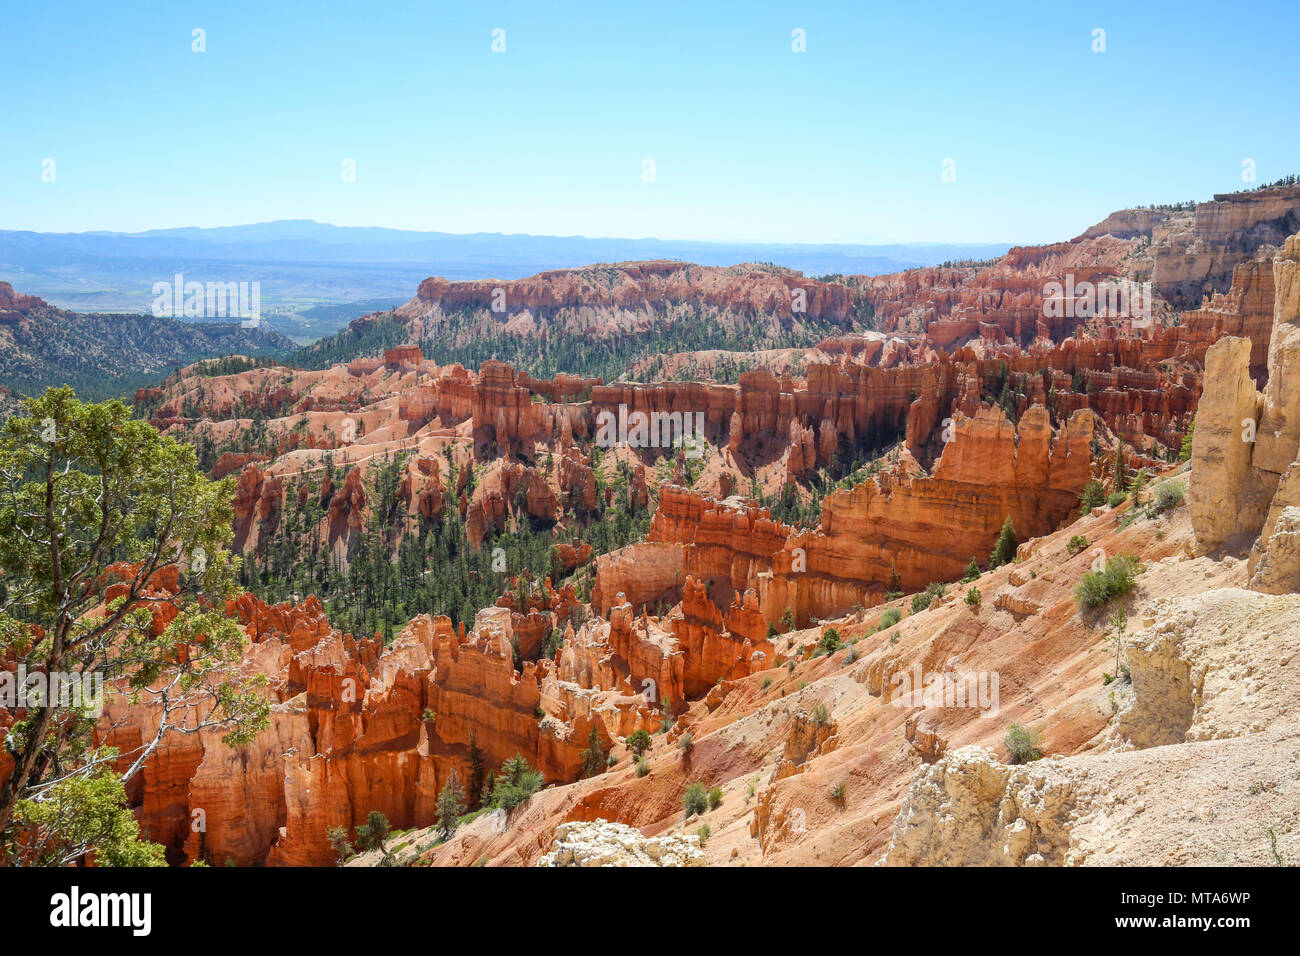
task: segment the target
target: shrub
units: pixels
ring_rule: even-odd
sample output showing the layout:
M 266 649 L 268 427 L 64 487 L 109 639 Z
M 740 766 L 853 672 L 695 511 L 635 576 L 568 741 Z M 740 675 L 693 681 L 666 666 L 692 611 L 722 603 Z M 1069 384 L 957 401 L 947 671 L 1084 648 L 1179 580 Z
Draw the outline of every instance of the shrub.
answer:
M 1114 491 L 1108 497 L 1107 502 L 1110 507 L 1116 507 L 1124 502 L 1127 498 L 1127 493 L 1120 491 Z
M 625 743 L 629 750 L 638 757 L 641 757 L 652 744 L 652 739 L 648 732 L 643 729 L 639 729 L 625 738 Z
M 335 855 L 337 861 L 340 865 L 356 854 L 348 838 L 346 829 L 338 825 L 327 830 L 327 839 Z
M 705 846 L 711 834 L 711 829 L 706 823 L 697 829 L 696 834 L 698 836 L 701 848 Z
M 791 609 L 787 609 L 782 617 L 781 622 L 783 632 L 789 633 L 795 629 L 795 619 Z
M 914 615 L 930 607 L 935 598 L 944 596 L 946 590 L 945 586 L 938 582 L 931 582 L 924 591 L 914 596 L 911 603 L 911 610 Z
M 830 716 L 828 708 L 823 704 L 819 703 L 814 709 L 811 718 L 815 727 L 821 728 L 830 722 Z
M 1073 535 L 1068 542 L 1066 548 L 1069 555 L 1074 556 L 1087 549 L 1089 542 L 1085 536 L 1081 535 Z
M 972 556 L 969 564 L 966 570 L 963 582 L 969 582 L 978 579 L 982 573 L 974 555 Z
M 668 697 L 661 698 L 661 707 L 663 711 L 663 716 L 660 728 L 660 733 L 667 733 L 672 727 L 675 721 L 672 715 L 672 711 L 671 704 Z
M 636 761 L 635 768 L 635 773 L 638 778 L 644 777 L 649 773 L 650 767 L 648 761 L 645 757 L 641 757 Z
M 842 648 L 844 645 L 836 629 L 832 627 L 827 629 L 822 635 L 818 644 L 818 653 L 832 653 Z
M 1092 509 L 1106 502 L 1106 494 L 1104 488 L 1099 481 L 1093 480 L 1086 485 L 1081 497 L 1081 505 L 1080 512 L 1081 516 L 1087 516 Z
M 447 782 L 437 797 L 436 805 L 438 828 L 443 840 L 447 840 L 453 835 L 466 808 L 466 804 L 464 794 L 459 784 L 457 772 L 453 769 Z
M 694 747 L 693 735 L 687 732 L 679 739 L 678 746 L 684 760 L 689 760 Z
M 1015 533 L 1010 515 L 1005 520 L 994 548 L 990 556 L 990 570 L 1009 563 L 1014 560 L 1019 542 Z
M 886 630 L 896 624 L 901 618 L 901 610 L 897 607 L 888 609 L 884 612 L 876 628 L 877 632 Z
M 689 784 L 683 796 L 683 802 L 686 820 L 695 815 L 701 815 L 706 812 L 708 799 L 705 785 L 699 781 Z
M 1136 558 L 1129 555 L 1121 555 L 1109 559 L 1102 570 L 1085 573 L 1076 588 L 1075 595 L 1081 611 L 1092 611 L 1104 606 L 1113 598 L 1127 593 L 1132 589 L 1139 566 Z
M 708 801 L 709 809 L 712 810 L 720 806 L 723 801 L 723 791 L 721 787 L 716 785 L 708 790 Z
M 583 762 L 583 768 L 582 773 L 583 777 L 590 777 L 600 772 L 606 764 L 606 754 L 596 726 L 592 725 L 587 742 L 587 748 L 582 752 Z
M 1003 742 L 1008 751 L 1012 763 L 1017 764 L 1027 763 L 1041 758 L 1041 738 L 1037 731 L 1018 723 L 1011 723 Z
M 1129 491 L 1129 495 L 1135 507 L 1142 505 L 1142 495 L 1144 491 L 1149 477 L 1145 468 L 1141 468 L 1136 473 L 1131 484 Z
M 507 759 L 492 784 L 489 806 L 504 809 L 508 812 L 540 790 L 544 784 L 544 779 L 541 773 L 531 768 L 520 753 L 514 757 Z
M 390 833 L 390 825 L 385 815 L 380 811 L 372 810 L 368 815 L 366 823 L 360 825 L 356 828 L 357 846 L 360 850 L 364 851 L 383 848 L 384 841 Z
M 1182 483 L 1174 481 L 1165 481 L 1157 486 L 1151 507 L 1154 514 L 1160 514 L 1179 506 L 1184 503 L 1186 491 Z
M 846 785 L 842 782 L 838 782 L 832 789 L 830 795 L 831 800 L 841 805 L 844 803 L 846 795 Z
M 765 692 L 771 687 L 773 681 L 771 677 L 764 677 L 761 686 L 761 690 Z
M 1183 437 L 1178 458 L 1179 462 L 1190 460 L 1192 453 L 1193 440 L 1195 423 L 1195 415 L 1193 417 L 1187 432 Z
M 965 597 L 965 603 L 972 608 L 977 607 L 981 604 L 981 595 L 979 590 L 976 586 L 972 585 Z

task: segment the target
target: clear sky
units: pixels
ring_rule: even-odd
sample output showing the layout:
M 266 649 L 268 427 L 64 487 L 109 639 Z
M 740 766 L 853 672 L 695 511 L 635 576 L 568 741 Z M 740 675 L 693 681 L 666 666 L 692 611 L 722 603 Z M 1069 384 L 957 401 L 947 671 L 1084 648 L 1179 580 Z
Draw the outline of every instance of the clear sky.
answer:
M 0 79 L 4 145 L 0 149 L 0 228 L 67 231 L 225 225 L 288 218 L 442 231 L 801 242 L 1046 241 L 1066 238 L 1125 205 L 1194 199 L 1242 187 L 1242 161 L 1253 158 L 1260 183 L 1300 170 L 1300 3 L 953 3 L 659 2 L 527 3 L 233 0 L 205 3 L 61 2 L 5 4 Z M 192 52 L 195 28 L 205 30 L 206 53 Z M 493 53 L 493 29 L 504 29 L 505 52 Z M 1105 29 L 1105 53 L 1092 52 L 1096 28 Z M 791 50 L 795 29 L 804 30 L 806 53 Z M 944 159 L 955 160 L 955 181 L 943 182 Z M 54 182 L 42 181 L 46 159 L 54 159 Z M 355 161 L 355 182 L 344 181 L 343 163 Z

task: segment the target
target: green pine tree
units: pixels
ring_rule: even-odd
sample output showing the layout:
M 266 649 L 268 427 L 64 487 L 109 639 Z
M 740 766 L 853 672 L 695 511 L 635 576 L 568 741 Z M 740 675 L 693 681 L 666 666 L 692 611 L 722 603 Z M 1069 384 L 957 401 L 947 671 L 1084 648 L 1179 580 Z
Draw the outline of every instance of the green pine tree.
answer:
M 459 783 L 457 772 L 453 769 L 436 802 L 437 824 L 444 841 L 453 835 L 466 808 L 465 797 Z
M 1018 544 L 1018 540 L 1013 527 L 1012 520 L 1009 515 L 1005 520 L 994 548 L 990 556 L 990 570 L 1009 563 L 1014 560 Z

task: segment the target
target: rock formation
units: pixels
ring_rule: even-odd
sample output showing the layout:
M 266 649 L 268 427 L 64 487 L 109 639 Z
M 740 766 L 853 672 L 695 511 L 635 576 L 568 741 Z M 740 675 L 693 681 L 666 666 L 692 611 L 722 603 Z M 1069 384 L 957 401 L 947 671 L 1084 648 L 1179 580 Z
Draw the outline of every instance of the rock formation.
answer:
M 1300 504 L 1300 391 L 1295 382 L 1300 370 L 1300 235 L 1290 236 L 1273 261 L 1274 314 L 1268 353 L 1266 386 L 1260 394 L 1250 377 L 1251 341 L 1232 337 L 1218 341 L 1206 354 L 1206 379 L 1214 383 L 1199 407 L 1193 445 L 1193 472 L 1189 487 L 1189 500 L 1198 546 L 1207 551 L 1231 542 L 1254 542 L 1249 562 L 1251 586 L 1274 594 L 1289 590 L 1300 578 L 1295 541 L 1296 509 Z
M 590 822 L 572 822 L 559 825 L 551 850 L 539 859 L 537 867 L 678 867 L 703 865 L 703 855 L 699 848 L 699 837 L 694 835 L 672 835 L 648 838 L 632 827 L 600 819 Z

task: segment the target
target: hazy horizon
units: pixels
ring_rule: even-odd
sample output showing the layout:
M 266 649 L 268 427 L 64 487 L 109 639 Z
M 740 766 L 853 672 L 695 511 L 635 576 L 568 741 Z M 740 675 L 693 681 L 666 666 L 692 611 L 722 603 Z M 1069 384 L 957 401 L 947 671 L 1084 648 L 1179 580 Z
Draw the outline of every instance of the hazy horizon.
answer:
M 809 10 L 768 1 L 742 5 L 661 3 L 629 23 L 618 11 L 503 3 L 486 10 L 397 3 L 338 18 L 316 4 L 103 7 L 76 1 L 52 17 L 42 8 L 17 8 L 7 14 L 16 43 L 0 65 L 7 89 L 33 88 L 36 95 L 16 97 L 6 118 L 15 134 L 0 159 L 0 228 L 48 233 L 149 230 L 297 219 L 455 234 L 662 238 L 691 242 L 842 245 L 1047 242 L 1076 235 L 1111 212 L 1128 206 L 1204 199 L 1295 173 L 1300 129 L 1268 109 L 1242 109 L 1242 93 L 1281 100 L 1300 12 L 1293 4 L 1267 3 L 1235 18 L 1199 3 L 1142 7 L 1106 2 L 1048 17 L 1032 3 L 986 9 L 937 3 L 921 18 L 904 9 L 836 3 Z

